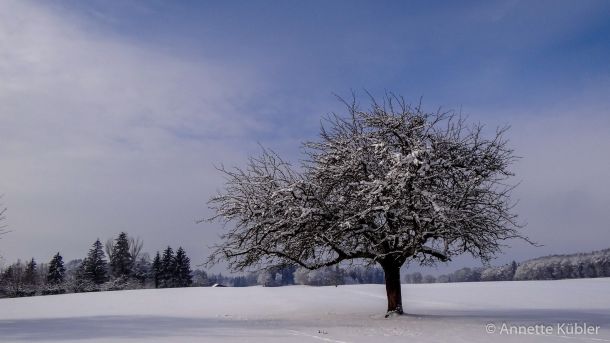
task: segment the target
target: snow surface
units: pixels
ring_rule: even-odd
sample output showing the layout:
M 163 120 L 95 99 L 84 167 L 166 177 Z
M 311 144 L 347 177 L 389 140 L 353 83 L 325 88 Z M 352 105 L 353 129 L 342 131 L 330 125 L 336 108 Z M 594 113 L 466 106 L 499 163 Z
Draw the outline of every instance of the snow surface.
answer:
M 385 290 L 383 285 L 354 285 L 334 287 L 295 286 L 272 288 L 257 287 L 239 288 L 193 288 L 123 291 L 46 296 L 0 300 L 0 342 L 317 342 L 505 342 L 610 342 L 610 278 L 570 280 L 403 285 L 404 305 L 408 315 L 384 319 Z M 584 323 L 601 326 L 597 335 L 564 335 L 558 332 L 548 335 L 506 335 L 485 333 L 487 323 L 514 325 L 524 325 L 568 323 Z

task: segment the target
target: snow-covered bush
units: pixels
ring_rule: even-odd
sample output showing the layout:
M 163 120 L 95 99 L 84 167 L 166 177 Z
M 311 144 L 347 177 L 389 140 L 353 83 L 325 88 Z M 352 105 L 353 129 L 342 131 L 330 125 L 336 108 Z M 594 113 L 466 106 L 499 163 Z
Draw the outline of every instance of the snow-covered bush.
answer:
M 41 295 L 52 295 L 70 293 L 66 290 L 66 286 L 63 284 L 46 284 L 40 287 L 40 291 Z
M 140 289 L 144 287 L 141 284 L 137 279 L 131 278 L 124 276 L 115 278 L 101 285 L 101 290 L 106 291 L 125 290 L 136 289 Z
M 319 286 L 328 286 L 332 285 L 336 286 L 345 284 L 345 274 L 343 270 L 337 266 L 333 267 L 327 267 L 314 270 L 310 270 L 303 268 L 299 268 L 295 271 L 294 276 L 295 283 L 304 285 Z
M 257 279 L 257 284 L 267 287 L 277 286 L 276 280 L 275 273 L 273 273 L 267 270 L 262 270 L 264 271 L 259 272 Z
M 489 267 L 482 270 L 480 278 L 481 281 L 509 281 L 513 280 L 517 267 L 517 263 L 513 261 L 512 263 L 497 267 Z

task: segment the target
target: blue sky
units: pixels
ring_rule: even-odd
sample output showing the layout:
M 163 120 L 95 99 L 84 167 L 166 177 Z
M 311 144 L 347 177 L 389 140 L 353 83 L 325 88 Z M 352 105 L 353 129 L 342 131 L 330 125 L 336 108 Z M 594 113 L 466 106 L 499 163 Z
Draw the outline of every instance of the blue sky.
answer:
M 145 240 L 145 249 L 152 253 L 167 244 L 184 246 L 196 262 L 203 260 L 221 229 L 210 224 L 194 224 L 194 220 L 207 215 L 205 200 L 223 184 L 213 164 L 239 165 L 262 143 L 297 161 L 300 141 L 315 138 L 322 115 L 343 110 L 332 94 L 346 95 L 366 89 L 376 95 L 391 90 L 414 102 L 422 98 L 425 109 L 455 109 L 491 126 L 511 124 L 510 137 L 521 160 L 515 168 L 522 185 L 516 195 L 522 200 L 518 208 L 531 236 L 546 246 L 536 249 L 515 243 L 497 263 L 552 253 L 583 251 L 608 247 L 610 188 L 607 151 L 610 146 L 610 3 L 603 1 L 479 1 L 455 2 L 403 1 L 245 1 L 241 2 L 83 1 L 8 1 L 0 3 L 0 114 L 1 156 L 0 186 L 11 232 L 0 240 L 0 252 L 5 262 L 33 256 L 44 262 L 58 249 L 69 259 L 82 257 L 96 238 L 106 239 L 124 230 Z
M 286 1 L 224 2 L 208 3 L 199 1 L 151 5 L 147 2 L 113 7 L 104 2 L 97 6 L 76 2 L 81 7 L 73 11 L 99 24 L 99 28 L 129 42 L 163 50 L 186 59 L 197 58 L 249 66 L 261 71 L 286 91 L 340 87 L 384 89 L 390 87 L 417 93 L 433 93 L 440 101 L 459 102 L 481 101 L 473 93 L 482 93 L 480 81 L 494 79 L 493 86 L 485 91 L 487 103 L 511 103 L 517 96 L 532 102 L 542 94 L 548 100 L 549 87 L 568 95 L 594 78 L 607 75 L 610 50 L 608 43 L 610 5 L 604 2 L 580 2 L 577 7 L 573 2 L 438 2 L 428 7 L 429 2 L 390 2 L 376 3 L 363 1 L 307 2 Z

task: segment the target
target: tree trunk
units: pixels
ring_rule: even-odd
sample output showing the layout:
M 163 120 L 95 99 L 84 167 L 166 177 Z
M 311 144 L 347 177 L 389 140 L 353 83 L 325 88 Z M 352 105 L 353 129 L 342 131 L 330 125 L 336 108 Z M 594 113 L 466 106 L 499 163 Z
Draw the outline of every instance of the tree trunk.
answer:
M 382 267 L 384 271 L 387 297 L 388 304 L 386 317 L 391 314 L 403 314 L 402 299 L 401 293 L 400 270 L 400 265 L 393 263 L 383 263 Z

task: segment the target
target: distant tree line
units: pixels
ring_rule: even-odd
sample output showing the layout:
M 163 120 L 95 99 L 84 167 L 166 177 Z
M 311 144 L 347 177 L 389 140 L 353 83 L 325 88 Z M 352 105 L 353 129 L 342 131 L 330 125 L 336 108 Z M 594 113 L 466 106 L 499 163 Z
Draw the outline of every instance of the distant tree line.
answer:
M 207 275 L 207 281 L 216 284 L 221 284 L 226 286 L 241 287 L 259 285 L 267 287 L 274 287 L 290 285 L 331 286 L 335 286 L 349 284 L 384 284 L 384 274 L 381 268 L 374 266 L 348 266 L 342 267 L 335 265 L 314 270 L 310 270 L 292 265 L 281 265 L 268 268 L 242 276 L 225 277 L 221 274 L 213 275 L 215 274 Z
M 505 265 L 476 268 L 463 268 L 449 274 L 444 274 L 437 277 L 429 275 L 422 276 L 419 272 L 404 275 L 404 283 L 436 283 L 459 282 L 535 280 L 549 280 L 583 278 L 610 277 L 610 249 L 599 250 L 588 253 L 583 253 L 560 255 L 551 255 L 528 260 L 520 263 L 513 262 Z
M 188 287 L 192 284 L 194 274 L 190 266 L 190 260 L 183 248 L 179 247 L 175 254 L 169 245 L 164 251 L 162 259 L 158 251 L 152 262 L 147 253 L 141 253 L 143 244 L 141 240 L 132 238 L 122 231 L 116 239 L 107 240 L 105 247 L 99 239 L 94 242 L 85 258 L 74 260 L 64 263 L 63 258 L 59 252 L 54 255 L 49 262 L 38 265 L 33 258 L 26 262 L 17 261 L 0 272 L 0 296 L 18 297 L 26 296 L 116 290 L 146 288 Z
M 209 274 L 199 269 L 191 270 L 190 261 L 183 248 L 179 247 L 176 252 L 169 246 L 151 259 L 147 253 L 142 253 L 142 241 L 130 237 L 122 232 L 116 239 L 107 241 L 104 246 L 99 239 L 94 242 L 85 258 L 64 262 L 60 253 L 56 253 L 49 262 L 38 265 L 34 258 L 24 262 L 18 261 L 0 271 L 0 296 L 14 297 L 81 292 L 149 288 L 194 287 L 206 287 L 216 285 L 235 287 L 244 287 L 258 285 L 273 287 L 297 284 L 315 286 L 335 286 L 347 284 L 384 284 L 384 272 L 380 267 L 358 265 L 332 266 L 314 270 L 310 270 L 290 265 L 275 266 L 243 275 L 227 276 L 221 273 Z M 419 272 L 406 274 L 403 279 L 404 284 L 525 280 L 546 280 L 578 278 L 610 277 L 610 249 L 586 253 L 546 256 L 518 263 L 514 261 L 505 265 L 476 268 L 462 268 L 450 273 L 437 276 L 423 275 Z

